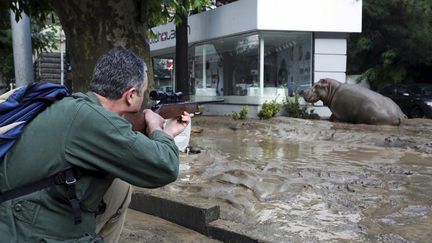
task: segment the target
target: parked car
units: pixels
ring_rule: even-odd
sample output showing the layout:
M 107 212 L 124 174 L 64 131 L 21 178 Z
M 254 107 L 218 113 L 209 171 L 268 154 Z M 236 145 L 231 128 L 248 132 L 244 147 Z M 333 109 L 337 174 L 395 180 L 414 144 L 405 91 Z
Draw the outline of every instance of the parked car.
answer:
M 393 85 L 386 87 L 379 91 L 379 93 L 392 99 L 401 109 L 409 118 L 432 118 L 432 84 L 422 84 L 401 84 Z

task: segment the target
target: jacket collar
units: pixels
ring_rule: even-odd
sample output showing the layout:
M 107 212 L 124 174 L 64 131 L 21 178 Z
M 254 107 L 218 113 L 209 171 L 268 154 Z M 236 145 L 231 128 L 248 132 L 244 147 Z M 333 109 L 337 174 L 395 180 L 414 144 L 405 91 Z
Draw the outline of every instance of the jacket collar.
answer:
M 77 97 L 85 99 L 89 101 L 94 104 L 101 106 L 101 104 L 99 100 L 95 94 L 93 92 L 89 91 L 85 93 L 83 93 L 79 92 L 74 94 L 74 96 L 78 96 Z

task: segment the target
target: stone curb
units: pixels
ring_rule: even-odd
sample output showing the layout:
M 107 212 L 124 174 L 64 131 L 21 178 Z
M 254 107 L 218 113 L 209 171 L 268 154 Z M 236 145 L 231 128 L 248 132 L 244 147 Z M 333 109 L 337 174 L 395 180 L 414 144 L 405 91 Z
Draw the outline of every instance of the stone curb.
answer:
M 245 234 L 237 232 L 229 227 L 230 223 L 219 219 L 220 215 L 220 206 L 212 204 L 199 205 L 199 203 L 193 205 L 175 201 L 158 195 L 158 196 L 143 192 L 134 192 L 129 208 L 164 219 L 196 231 L 211 238 L 226 242 L 240 242 L 242 243 L 257 242 L 261 241 L 251 238 Z

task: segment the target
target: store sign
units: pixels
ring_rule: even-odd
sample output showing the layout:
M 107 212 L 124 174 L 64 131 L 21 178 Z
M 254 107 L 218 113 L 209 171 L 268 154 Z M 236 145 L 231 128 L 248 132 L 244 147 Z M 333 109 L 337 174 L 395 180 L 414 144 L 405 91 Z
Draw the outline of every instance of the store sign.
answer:
M 175 39 L 176 37 L 176 33 L 175 29 L 171 29 L 173 30 L 162 32 L 157 32 L 156 34 L 156 38 L 150 39 L 150 44 L 154 44 L 159 42 L 163 42 L 168 40 Z
M 176 37 L 176 31 L 175 29 L 171 29 L 171 30 L 159 32 L 160 31 L 156 32 L 156 37 L 151 39 L 150 39 L 149 43 L 151 44 L 155 44 L 159 42 L 163 42 L 177 38 Z M 189 24 L 188 26 L 188 35 L 190 35 L 191 34 L 191 30 Z

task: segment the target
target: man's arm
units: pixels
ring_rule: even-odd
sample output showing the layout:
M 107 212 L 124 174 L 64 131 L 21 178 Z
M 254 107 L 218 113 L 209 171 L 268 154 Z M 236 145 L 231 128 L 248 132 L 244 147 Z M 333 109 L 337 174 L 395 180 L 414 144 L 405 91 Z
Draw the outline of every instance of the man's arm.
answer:
M 156 130 L 148 136 L 132 131 L 130 127 L 125 120 L 113 113 L 105 110 L 91 107 L 85 107 L 80 109 L 79 113 L 69 127 L 72 132 L 68 132 L 65 147 L 65 161 L 73 165 L 90 170 L 104 171 L 137 186 L 152 188 L 165 185 L 175 180 L 178 174 L 179 158 L 178 153 L 178 149 L 173 139 L 165 131 Z
M 189 102 L 189 103 L 183 102 L 185 103 L 172 103 L 159 105 L 152 109 L 154 112 L 159 114 L 162 118 L 167 119 L 180 119 L 185 111 L 189 114 L 195 114 L 199 112 L 198 103 Z M 132 130 L 142 132 L 148 134 L 146 130 L 145 111 L 141 112 L 124 114 L 124 118 L 132 124 Z

